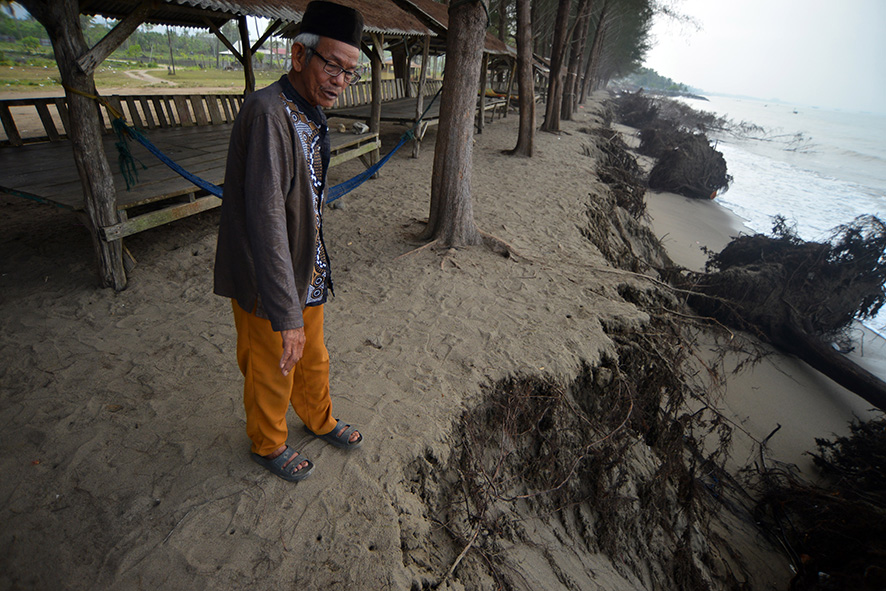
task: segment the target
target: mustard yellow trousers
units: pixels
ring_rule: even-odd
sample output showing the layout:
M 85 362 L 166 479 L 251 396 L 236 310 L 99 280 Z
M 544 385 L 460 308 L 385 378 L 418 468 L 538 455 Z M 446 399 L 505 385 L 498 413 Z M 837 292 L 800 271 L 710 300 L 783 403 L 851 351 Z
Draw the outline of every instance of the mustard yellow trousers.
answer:
M 269 321 L 244 310 L 232 299 L 237 336 L 237 361 L 244 378 L 244 403 L 248 435 L 252 442 L 252 452 L 261 455 L 268 455 L 286 443 L 288 434 L 286 414 L 290 404 L 307 427 L 316 434 L 325 434 L 334 429 L 337 422 L 332 418 L 329 386 L 329 355 L 324 343 L 323 324 L 323 305 L 304 308 L 303 315 L 306 341 L 303 356 L 287 377 L 282 374 L 279 364 L 283 351 L 282 335 L 272 329 Z

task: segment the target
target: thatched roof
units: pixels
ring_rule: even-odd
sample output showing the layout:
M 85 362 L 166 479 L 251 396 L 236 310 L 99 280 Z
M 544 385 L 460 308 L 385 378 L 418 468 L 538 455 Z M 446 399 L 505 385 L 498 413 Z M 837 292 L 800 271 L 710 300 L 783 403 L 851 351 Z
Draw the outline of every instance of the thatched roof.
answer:
M 202 28 L 209 28 L 207 20 L 219 27 L 233 18 L 240 16 L 252 16 L 283 21 L 285 30 L 300 22 L 309 0 L 158 0 L 146 19 L 147 23 Z M 363 14 L 366 32 L 381 33 L 394 36 L 406 36 L 434 34 L 415 17 L 399 8 L 390 0 L 336 0 L 337 2 L 357 9 Z M 141 0 L 95 0 L 82 3 L 81 13 L 121 20 L 131 13 L 141 4 Z
M 445 39 L 448 28 L 448 5 L 431 0 L 393 0 L 403 9 L 419 17 L 423 23 L 432 29 L 441 39 Z M 484 50 L 491 54 L 516 57 L 516 50 L 503 42 L 487 31 Z

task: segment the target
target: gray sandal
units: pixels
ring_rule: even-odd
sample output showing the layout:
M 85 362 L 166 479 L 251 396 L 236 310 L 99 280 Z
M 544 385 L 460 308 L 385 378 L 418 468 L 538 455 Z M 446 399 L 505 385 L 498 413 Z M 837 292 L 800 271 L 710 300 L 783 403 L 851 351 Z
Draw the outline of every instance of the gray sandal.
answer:
M 298 482 L 308 477 L 313 470 L 314 464 L 302 455 L 296 452 L 287 445 L 286 449 L 278 456 L 272 460 L 255 453 L 251 453 L 252 459 L 277 476 L 291 482 Z M 304 461 L 308 463 L 308 467 L 293 471 L 293 469 Z M 296 457 L 291 462 L 287 463 L 294 456 Z
M 350 442 L 351 435 L 358 430 L 354 427 L 349 425 L 338 419 L 336 426 L 328 433 L 321 435 L 316 434 L 305 426 L 305 430 L 310 434 L 335 446 L 345 449 L 352 449 L 357 447 L 361 444 L 363 439 L 362 434 L 359 434 L 359 438 L 354 442 Z M 349 427 L 339 436 L 335 435 L 344 427 Z

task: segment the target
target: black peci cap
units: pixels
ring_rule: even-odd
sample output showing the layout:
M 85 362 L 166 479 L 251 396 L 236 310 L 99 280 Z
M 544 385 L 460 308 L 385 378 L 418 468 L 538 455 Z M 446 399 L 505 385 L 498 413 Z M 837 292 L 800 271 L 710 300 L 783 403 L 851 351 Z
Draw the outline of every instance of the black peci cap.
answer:
M 301 23 L 300 31 L 334 39 L 359 48 L 361 43 L 363 27 L 363 18 L 359 11 L 349 7 L 323 0 L 315 0 L 308 4 Z

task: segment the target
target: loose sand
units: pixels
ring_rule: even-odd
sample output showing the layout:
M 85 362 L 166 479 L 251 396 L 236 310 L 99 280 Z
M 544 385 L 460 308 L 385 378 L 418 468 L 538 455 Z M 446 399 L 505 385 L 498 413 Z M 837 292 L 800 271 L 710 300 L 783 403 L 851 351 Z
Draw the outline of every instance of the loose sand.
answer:
M 351 454 L 306 437 L 296 416 L 290 415 L 290 442 L 316 462 L 315 475 L 294 486 L 267 473 L 249 460 L 230 303 L 210 293 L 218 214 L 212 211 L 131 237 L 126 244 L 139 263 L 125 292 L 97 289 L 90 238 L 73 215 L 16 198 L 0 196 L 0 352 L 4 361 L 0 369 L 0 588 L 57 589 L 411 589 L 417 579 L 414 563 L 407 566 L 402 553 L 434 527 L 408 482 L 407 465 L 429 453 L 443 461 L 449 456 L 450 429 L 460 410 L 479 401 L 482 386 L 512 374 L 539 374 L 567 382 L 613 347 L 601 324 L 642 328 L 647 315 L 619 297 L 615 287 L 624 282 L 583 235 L 588 194 L 604 191 L 594 175 L 594 160 L 581 152 L 587 136 L 578 129 L 597 124 L 589 106 L 558 136 L 538 132 L 536 154 L 531 160 L 500 155 L 515 144 L 517 116 L 495 121 L 475 140 L 473 182 L 475 218 L 482 229 L 508 242 L 522 257 L 509 260 L 480 247 L 454 251 L 422 249 L 414 237 L 427 213 L 433 155 L 430 142 L 416 160 L 404 149 L 373 179 L 342 200 L 344 208 L 327 210 L 326 229 L 337 293 L 326 309 L 326 338 L 331 357 L 334 415 L 358 426 L 367 441 Z M 813 437 L 845 432 L 853 416 L 866 416 L 867 405 L 800 363 L 773 353 L 752 373 L 729 381 L 724 407 L 747 434 L 735 458 L 741 463 L 778 422 L 783 428 L 769 443 L 774 457 L 810 470 L 804 452 L 814 447 Z M 691 202 L 679 196 L 653 194 L 648 197 L 653 226 L 677 262 L 696 269 L 704 263 L 697 246 L 721 247 L 741 227 L 714 203 Z M 597 589 L 640 589 L 604 556 L 572 558 L 568 548 L 558 548 L 558 573 L 572 563 L 574 581 L 593 580 Z M 786 559 L 761 546 L 751 530 L 743 529 L 735 547 L 746 547 L 768 588 L 786 587 Z M 332 184 L 359 172 L 358 162 L 332 169 Z M 539 588 L 560 588 L 539 569 Z M 390 147 L 402 129 L 392 129 L 383 140 Z

